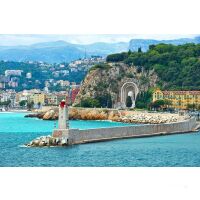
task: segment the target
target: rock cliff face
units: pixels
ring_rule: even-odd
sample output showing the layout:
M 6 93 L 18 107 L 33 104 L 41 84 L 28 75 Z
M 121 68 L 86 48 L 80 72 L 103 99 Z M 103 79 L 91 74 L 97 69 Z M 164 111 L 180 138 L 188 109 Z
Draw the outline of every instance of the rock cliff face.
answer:
M 147 91 L 149 87 L 155 87 L 158 80 L 158 77 L 154 71 L 150 71 L 148 72 L 144 71 L 142 67 L 130 66 L 127 65 L 123 63 L 108 63 L 109 68 L 103 69 L 99 69 L 99 68 L 92 70 L 90 70 L 84 80 L 79 93 L 76 98 L 74 105 L 79 104 L 80 104 L 81 100 L 89 97 L 94 98 L 101 95 L 106 92 L 107 93 L 111 95 L 113 103 L 115 104 L 120 101 L 120 90 L 122 86 L 125 82 L 133 82 L 138 86 L 139 92 L 143 91 Z

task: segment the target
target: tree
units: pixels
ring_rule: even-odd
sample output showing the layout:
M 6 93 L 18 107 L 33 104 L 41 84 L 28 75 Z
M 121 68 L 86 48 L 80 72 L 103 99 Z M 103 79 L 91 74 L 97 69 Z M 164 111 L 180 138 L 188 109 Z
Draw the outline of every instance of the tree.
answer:
M 167 107 L 171 106 L 172 105 L 172 101 L 167 99 L 165 99 L 164 102 L 164 106 Z
M 153 89 L 150 88 L 149 90 L 145 92 L 141 92 L 137 95 L 136 102 L 136 107 L 141 109 L 144 108 L 148 108 L 150 103 L 151 103 L 152 99 L 152 95 Z
M 164 106 L 165 104 L 165 100 L 158 100 L 152 103 L 151 104 L 150 106 L 155 109 L 157 110 Z
M 126 53 L 122 52 L 124 53 L 119 53 L 108 55 L 106 59 L 107 62 L 119 62 L 124 60 L 128 57 L 128 53 Z
M 130 108 L 132 105 L 132 100 L 130 96 L 127 96 L 126 101 L 126 107 Z
M 7 100 L 9 101 L 0 102 L 0 106 L 6 106 L 6 107 L 10 106 L 11 102 L 11 100 Z
M 193 110 L 194 111 L 197 107 L 198 109 L 198 106 L 194 104 L 187 104 L 187 109 L 189 110 Z
M 87 98 L 86 98 L 82 100 L 81 101 L 80 106 L 83 107 L 92 108 L 96 107 L 100 107 L 100 104 L 98 100 L 96 99 L 94 99 L 89 97 Z
M 140 47 L 137 52 L 133 52 L 121 53 L 109 55 L 107 57 L 107 62 L 123 62 L 130 66 L 133 65 L 137 67 L 141 67 L 148 72 L 148 70 L 154 70 L 157 74 L 159 78 L 160 86 L 162 86 L 162 89 L 172 90 L 200 90 L 200 59 L 199 61 L 200 53 L 200 44 L 190 44 L 178 45 L 178 46 L 170 44 L 159 44 L 155 45 L 150 45 L 148 52 L 142 52 Z
M 34 102 L 32 101 L 30 102 L 28 102 L 27 105 L 27 109 L 30 110 L 33 108 L 34 104 Z
M 39 109 L 41 106 L 41 102 L 37 102 L 39 103 L 37 104 Z
M 107 93 L 105 93 L 105 94 L 97 96 L 95 99 L 98 100 L 98 101 L 100 105 L 100 107 L 103 107 L 112 108 L 112 102 L 111 95 Z
M 96 69 L 109 70 L 107 69 L 111 68 L 111 66 L 107 64 L 103 63 L 98 63 L 100 64 L 97 64 L 92 67 L 91 67 L 89 71 L 91 71 Z
M 134 78 L 134 74 L 132 73 L 128 73 L 125 75 L 129 78 Z
M 27 100 L 23 100 L 19 102 L 19 104 L 22 108 L 23 107 L 27 104 Z
M 200 105 L 198 105 L 196 109 L 199 111 L 200 111 Z
M 141 47 L 138 48 L 138 53 L 141 53 L 142 51 Z

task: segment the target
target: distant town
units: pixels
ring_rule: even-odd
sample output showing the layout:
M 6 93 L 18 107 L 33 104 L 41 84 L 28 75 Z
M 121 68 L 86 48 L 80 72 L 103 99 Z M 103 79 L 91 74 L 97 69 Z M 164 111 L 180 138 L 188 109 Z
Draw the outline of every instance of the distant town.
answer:
M 90 58 L 76 60 L 68 64 L 67 63 L 55 64 L 48 64 L 44 62 L 34 62 L 30 61 L 26 62 L 15 62 L 1 61 L 0 65 L 3 65 L 0 70 L 0 105 L 1 109 L 16 108 L 21 108 L 25 107 L 29 109 L 35 108 L 36 109 L 41 107 L 44 105 L 58 105 L 61 100 L 66 98 L 67 95 L 68 99 L 68 103 L 71 104 L 73 103 L 80 89 L 80 85 L 86 74 L 89 69 L 96 64 L 105 62 L 104 58 L 97 56 L 93 56 Z M 6 66 L 6 70 L 2 70 L 4 66 Z M 12 65 L 9 70 L 9 64 Z M 15 67 L 12 66 L 16 63 Z

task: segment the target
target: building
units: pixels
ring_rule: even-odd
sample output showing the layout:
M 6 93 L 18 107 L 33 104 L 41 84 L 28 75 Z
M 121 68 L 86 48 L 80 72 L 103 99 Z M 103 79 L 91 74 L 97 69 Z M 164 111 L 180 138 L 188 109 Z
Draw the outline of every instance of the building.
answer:
M 27 79 L 31 79 L 32 77 L 32 73 L 27 73 L 26 76 Z
M 0 89 L 4 89 L 5 87 L 5 82 L 0 82 Z
M 66 100 L 67 93 L 64 91 L 62 92 L 60 92 L 56 94 L 57 96 L 57 104 L 59 104 L 62 100 Z
M 23 90 L 23 91 L 17 93 L 16 96 L 16 101 L 18 106 L 20 105 L 18 104 L 22 101 L 28 101 L 31 94 L 31 92 L 27 90 Z
M 10 90 L 12 89 L 0 92 L 0 102 L 6 102 L 10 101 L 10 107 L 15 107 L 16 105 L 16 94 L 15 90 Z
M 45 105 L 59 105 L 59 103 L 64 99 L 65 101 L 66 97 L 66 92 L 64 91 L 65 92 L 60 92 L 50 93 L 45 95 Z
M 80 89 L 81 88 L 75 88 L 71 90 L 71 101 L 73 104 L 75 100 L 78 93 L 79 93 Z
M 35 92 L 31 94 L 28 99 L 28 102 L 33 102 L 35 107 L 39 107 L 39 105 L 44 105 L 45 103 L 45 94 L 41 92 Z
M 59 64 L 61 65 L 58 67 L 63 68 L 66 66 L 64 64 Z
M 172 107 L 178 109 L 187 109 L 188 107 L 188 105 L 195 105 L 196 107 L 200 106 L 200 91 L 161 91 L 160 89 L 156 89 L 153 94 L 153 102 L 157 101 L 158 100 L 168 100 L 170 101 L 172 105 L 169 107 Z
M 5 72 L 5 76 L 12 76 L 10 75 L 15 76 L 21 76 L 21 75 L 23 71 L 24 70 L 6 70 Z
M 56 84 L 60 84 L 61 87 L 69 86 L 70 84 L 70 82 L 68 81 L 60 80 L 56 82 L 58 83 Z
M 4 89 L 6 87 L 6 83 L 7 85 L 10 80 L 10 78 L 2 75 L 0 75 L 0 89 Z
M 19 80 L 15 77 L 11 78 L 12 79 L 8 82 L 8 86 L 14 88 L 18 87 L 18 82 Z
M 51 94 L 47 94 L 45 97 L 45 105 L 58 105 L 58 102 L 57 95 L 52 93 Z

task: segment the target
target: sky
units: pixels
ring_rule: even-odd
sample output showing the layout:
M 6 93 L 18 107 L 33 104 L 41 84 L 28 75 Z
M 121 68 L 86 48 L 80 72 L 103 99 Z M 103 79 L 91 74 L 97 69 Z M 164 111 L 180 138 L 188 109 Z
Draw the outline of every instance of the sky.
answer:
M 187 38 L 191 38 L 197 36 L 195 35 L 184 35 L 176 34 L 178 35 L 172 34 L 120 34 L 96 34 L 80 35 L 60 34 L 62 35 L 54 34 L 0 34 L 0 46 L 8 46 L 25 45 L 29 45 L 37 43 L 46 42 L 50 42 L 54 41 L 63 40 L 70 43 L 79 44 L 89 44 L 97 42 L 105 42 L 109 43 L 120 42 L 128 42 L 132 39 L 152 39 L 165 40 L 170 39 Z

